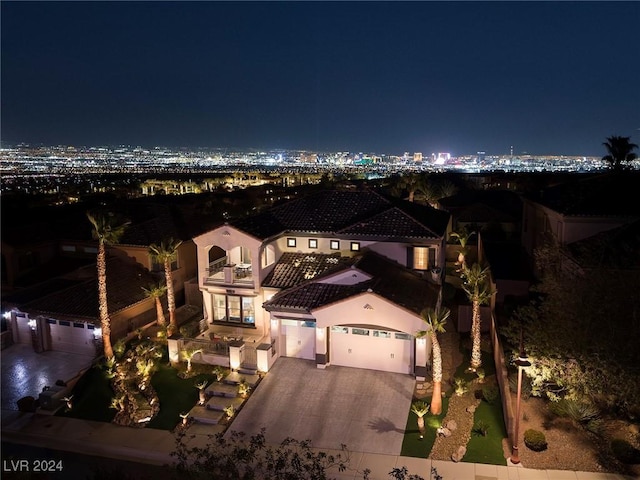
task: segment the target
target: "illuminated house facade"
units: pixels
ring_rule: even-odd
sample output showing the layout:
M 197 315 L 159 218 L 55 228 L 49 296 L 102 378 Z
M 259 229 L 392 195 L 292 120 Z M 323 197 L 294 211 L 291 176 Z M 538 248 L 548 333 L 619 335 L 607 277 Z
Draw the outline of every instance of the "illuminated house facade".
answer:
M 264 361 L 258 355 L 257 368 L 265 372 L 280 355 L 314 360 L 318 368 L 339 365 L 405 373 L 424 378 L 430 345 L 423 339 L 415 339 L 415 333 L 426 328 L 419 314 L 426 307 L 435 307 L 440 300 L 441 280 L 445 262 L 445 234 L 450 215 L 432 208 L 385 197 L 371 191 L 323 191 L 269 209 L 258 214 L 225 224 L 194 238 L 197 247 L 198 281 L 203 300 L 204 313 L 211 337 L 228 337 L 242 343 L 244 348 L 269 350 Z

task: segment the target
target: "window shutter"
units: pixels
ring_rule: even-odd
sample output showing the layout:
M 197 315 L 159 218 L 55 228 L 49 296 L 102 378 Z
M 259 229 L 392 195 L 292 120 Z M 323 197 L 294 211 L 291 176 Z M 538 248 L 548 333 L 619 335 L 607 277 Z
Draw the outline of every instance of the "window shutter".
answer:
M 414 247 L 410 246 L 408 247 L 407 248 L 407 267 L 411 269 L 413 269 L 414 257 L 414 253 L 413 248 Z

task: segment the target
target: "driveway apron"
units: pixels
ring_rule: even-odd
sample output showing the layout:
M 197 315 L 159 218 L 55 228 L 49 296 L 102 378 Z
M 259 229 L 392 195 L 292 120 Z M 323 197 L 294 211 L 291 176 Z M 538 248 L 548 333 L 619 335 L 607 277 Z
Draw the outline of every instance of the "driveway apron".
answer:
M 17 402 L 21 397 L 32 396 L 37 399 L 45 386 L 54 386 L 57 380 L 69 381 L 73 378 L 82 370 L 91 366 L 93 358 L 89 356 L 57 351 L 48 351 L 41 353 L 36 353 L 30 345 L 24 344 L 15 344 L 1 351 L 0 355 L 1 371 L 1 404 L 2 410 L 18 410 Z
M 416 380 L 409 375 L 337 366 L 330 366 L 323 370 L 317 369 L 313 361 L 281 357 L 262 380 L 234 420 L 229 431 L 242 431 L 248 434 L 258 433 L 264 427 L 267 442 L 279 443 L 289 436 L 298 440 L 310 440 L 314 447 L 325 449 L 335 449 L 344 443 L 350 451 L 396 455 L 400 454 L 405 427 Z

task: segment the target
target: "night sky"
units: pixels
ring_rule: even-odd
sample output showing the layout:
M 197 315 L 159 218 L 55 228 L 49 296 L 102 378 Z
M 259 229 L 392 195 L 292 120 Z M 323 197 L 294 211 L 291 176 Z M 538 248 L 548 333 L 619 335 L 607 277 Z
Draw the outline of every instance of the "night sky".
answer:
M 147 2 L 13 2 L 1 1 L 1 132 L 3 145 L 20 143 L 189 147 L 270 148 L 387 153 L 450 151 L 454 155 L 474 153 L 503 154 L 513 151 L 537 154 L 604 155 L 602 143 L 611 134 L 628 136 L 640 144 L 640 2 Z

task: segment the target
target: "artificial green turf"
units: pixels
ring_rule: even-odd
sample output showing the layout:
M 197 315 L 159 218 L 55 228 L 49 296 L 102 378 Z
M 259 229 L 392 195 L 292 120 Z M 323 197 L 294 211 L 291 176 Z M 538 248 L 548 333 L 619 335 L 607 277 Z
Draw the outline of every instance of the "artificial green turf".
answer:
M 172 430 L 181 419 L 179 415 L 190 411 L 197 404 L 199 392 L 195 385 L 204 380 L 211 382 L 215 377 L 211 374 L 201 374 L 185 379 L 179 378 L 177 369 L 163 363 L 154 374 L 151 379 L 151 383 L 159 398 L 160 406 L 160 412 L 149 422 L 148 427 L 157 429 Z
M 179 414 L 190 410 L 197 402 L 199 393 L 195 385 L 205 379 L 209 382 L 213 381 L 214 376 L 210 374 L 201 374 L 185 379 L 178 377 L 178 370 L 162 363 L 152 377 L 151 382 L 159 398 L 160 404 L 160 413 L 149 422 L 148 427 L 157 429 L 172 430 L 180 420 Z M 73 390 L 73 408 L 69 411 L 63 406 L 55 415 L 96 421 L 111 422 L 116 414 L 116 410 L 109 407 L 114 394 L 103 368 L 96 366 L 88 370 L 79 380 Z
M 55 415 L 95 421 L 111 422 L 116 414 L 116 410 L 110 408 L 111 400 L 113 396 L 113 391 L 103 369 L 99 366 L 95 366 L 86 371 L 83 376 L 77 382 L 72 391 L 72 408 L 69 412 L 64 405 Z
M 408 416 L 405 429 L 401 451 L 401 456 L 424 458 L 428 457 L 435 441 L 436 435 L 436 429 L 440 427 L 448 409 L 449 398 L 443 398 L 442 403 L 442 413 L 436 416 L 429 413 L 424 416 L 425 422 L 425 434 L 423 439 L 419 439 L 419 431 L 417 423 L 417 415 L 410 410 Z M 431 399 L 428 398 L 429 404 Z
M 499 395 L 491 405 L 482 400 L 475 412 L 474 419 L 474 425 L 481 421 L 488 425 L 487 436 L 479 436 L 473 433 L 467 445 L 467 451 L 463 459 L 464 462 L 489 464 L 496 465 L 506 465 L 506 460 L 503 452 L 502 441 L 507 435 L 503 419 L 503 411 Z

